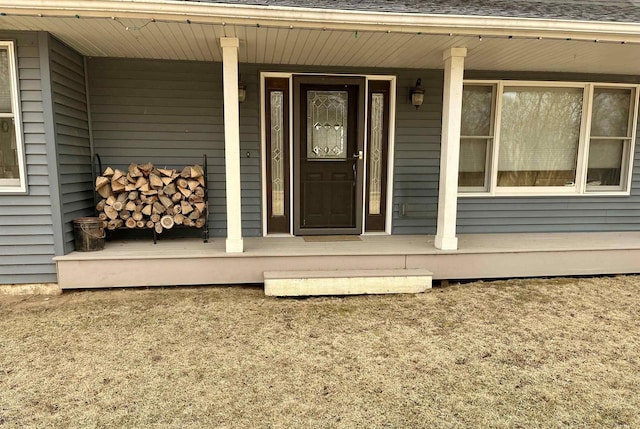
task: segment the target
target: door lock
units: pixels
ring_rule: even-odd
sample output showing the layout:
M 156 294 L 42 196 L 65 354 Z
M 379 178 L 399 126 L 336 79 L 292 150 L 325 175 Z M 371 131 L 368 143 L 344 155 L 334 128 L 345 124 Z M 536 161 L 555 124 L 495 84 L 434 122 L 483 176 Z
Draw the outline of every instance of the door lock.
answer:
M 361 150 L 359 151 L 353 155 L 353 158 L 356 159 L 362 160 L 363 158 L 363 151 Z

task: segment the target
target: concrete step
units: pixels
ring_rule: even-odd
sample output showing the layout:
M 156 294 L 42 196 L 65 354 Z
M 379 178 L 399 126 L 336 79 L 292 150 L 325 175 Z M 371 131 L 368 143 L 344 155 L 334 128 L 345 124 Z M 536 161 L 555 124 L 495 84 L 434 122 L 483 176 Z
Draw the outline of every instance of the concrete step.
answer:
M 432 273 L 422 269 L 391 269 L 369 270 L 343 270 L 309 271 L 264 271 L 265 294 L 269 296 L 308 296 L 331 295 L 382 294 L 407 293 L 420 293 L 432 287 Z

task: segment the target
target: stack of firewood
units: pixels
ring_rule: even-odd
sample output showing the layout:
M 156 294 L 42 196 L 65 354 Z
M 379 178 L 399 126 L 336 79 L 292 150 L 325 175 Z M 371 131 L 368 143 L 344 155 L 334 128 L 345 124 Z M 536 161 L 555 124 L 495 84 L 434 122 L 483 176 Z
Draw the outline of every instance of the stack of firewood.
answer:
M 203 169 L 200 165 L 187 166 L 180 172 L 173 169 L 156 168 L 152 163 L 129 165 L 127 172 L 109 167 L 96 180 L 96 191 L 102 198 L 96 206 L 99 216 L 106 224 L 106 228 L 112 230 L 124 227 L 154 229 L 159 233 L 166 229 L 170 229 L 177 225 L 201 228 L 205 226 L 207 205 L 205 198 L 205 188 L 206 180 Z

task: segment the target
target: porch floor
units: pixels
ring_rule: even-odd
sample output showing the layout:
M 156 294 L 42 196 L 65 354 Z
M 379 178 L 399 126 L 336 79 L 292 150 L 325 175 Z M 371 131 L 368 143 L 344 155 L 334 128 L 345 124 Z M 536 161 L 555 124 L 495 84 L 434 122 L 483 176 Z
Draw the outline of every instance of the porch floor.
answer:
M 504 234 L 475 234 L 459 235 L 459 250 L 443 251 L 434 248 L 434 236 L 416 235 L 365 235 L 354 241 L 305 241 L 303 237 L 244 238 L 245 253 L 229 254 L 225 253 L 225 238 L 214 238 L 208 244 L 196 239 L 161 239 L 155 246 L 151 240 L 108 241 L 103 252 L 76 252 L 56 258 L 59 285 L 63 288 L 184 285 L 244 283 L 264 283 L 264 271 L 338 270 L 371 269 L 426 269 L 433 272 L 433 279 L 458 279 L 632 273 L 640 272 L 640 232 L 606 232 L 598 233 Z

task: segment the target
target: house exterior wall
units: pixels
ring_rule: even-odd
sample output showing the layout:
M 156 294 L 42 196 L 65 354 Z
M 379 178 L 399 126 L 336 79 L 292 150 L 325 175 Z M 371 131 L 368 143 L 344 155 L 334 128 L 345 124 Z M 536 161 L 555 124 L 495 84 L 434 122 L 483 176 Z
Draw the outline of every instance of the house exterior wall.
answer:
M 74 250 L 73 219 L 95 215 L 94 204 L 93 179 L 91 169 L 91 155 L 86 97 L 85 76 L 83 57 L 75 51 L 53 37 L 48 37 L 51 93 L 57 157 L 58 181 L 60 192 L 61 220 L 63 224 L 63 246 L 65 255 Z
M 492 233 L 555 232 L 624 231 L 640 231 L 640 134 L 638 134 L 635 145 L 633 172 L 630 196 L 558 196 L 536 197 L 464 197 L 458 199 L 457 233 Z M 504 79 L 572 81 L 640 83 L 640 76 L 619 76 L 575 74 L 524 73 L 487 72 L 467 71 L 464 77 L 468 79 Z
M 57 191 L 55 186 L 51 186 L 51 177 L 49 166 L 53 137 L 47 129 L 48 125 L 45 119 L 50 113 L 43 100 L 43 72 L 42 61 L 46 61 L 46 47 L 39 43 L 42 33 L 10 32 L 0 31 L 0 38 L 4 40 L 14 40 L 16 44 L 18 67 L 20 106 L 22 113 L 23 137 L 25 146 L 28 192 L 23 195 L 0 194 L 0 284 L 45 283 L 56 281 L 56 270 L 52 259 L 56 254 L 55 237 L 59 235 L 54 226 L 55 210 L 52 197 Z

